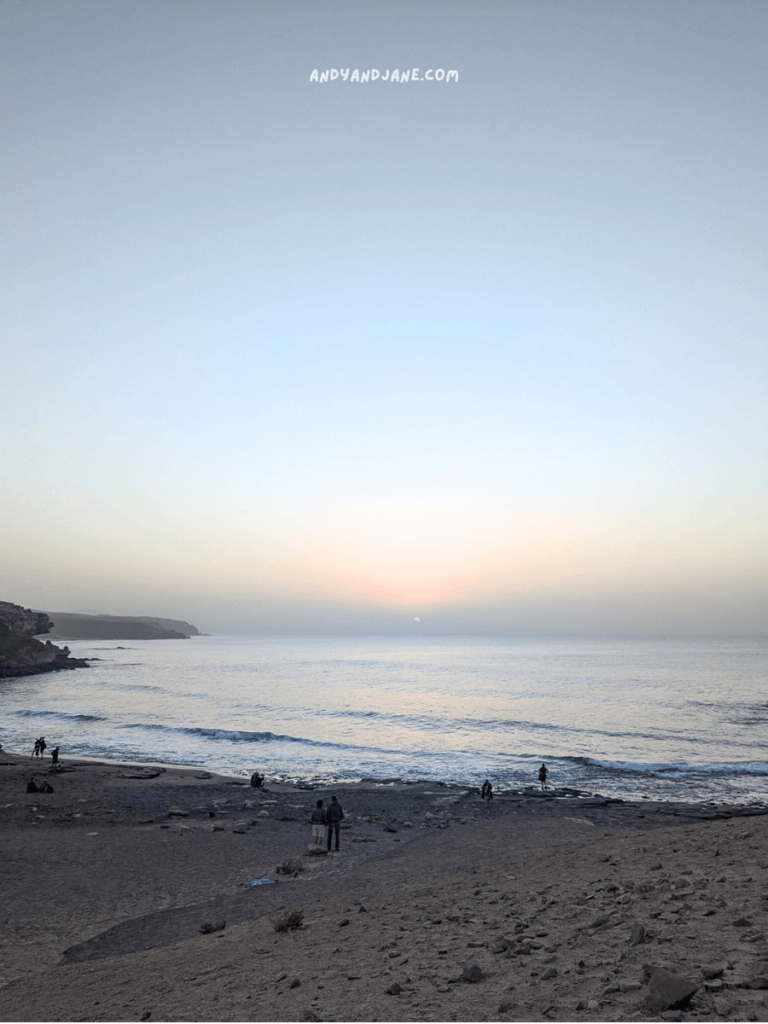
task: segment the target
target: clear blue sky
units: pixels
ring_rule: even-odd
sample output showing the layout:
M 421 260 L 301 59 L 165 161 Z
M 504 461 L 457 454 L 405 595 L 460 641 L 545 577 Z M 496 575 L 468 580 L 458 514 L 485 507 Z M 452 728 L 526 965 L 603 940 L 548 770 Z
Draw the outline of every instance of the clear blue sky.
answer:
M 9 0 L 0 5 L 3 374 L 0 597 L 37 608 L 180 616 L 211 630 L 498 630 L 765 633 L 768 608 L 766 521 L 766 124 L 768 9 L 763 2 L 538 0 L 533 2 L 144 2 Z M 457 69 L 459 82 L 309 82 L 312 70 Z

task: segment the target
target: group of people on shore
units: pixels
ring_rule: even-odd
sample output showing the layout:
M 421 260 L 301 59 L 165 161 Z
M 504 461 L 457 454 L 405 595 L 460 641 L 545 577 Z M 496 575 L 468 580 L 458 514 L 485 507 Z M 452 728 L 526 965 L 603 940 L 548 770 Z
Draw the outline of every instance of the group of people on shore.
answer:
M 487 777 L 481 788 L 481 798 L 485 801 L 486 807 L 490 813 L 490 808 L 493 797 L 493 786 Z M 538 773 L 538 777 L 542 790 L 547 790 L 547 778 L 549 773 L 545 763 L 542 763 Z
M 324 807 L 324 801 L 319 799 L 311 816 L 312 832 L 312 845 L 322 847 L 325 840 L 327 831 L 327 851 L 331 852 L 332 839 L 335 835 L 335 850 L 339 852 L 340 832 L 340 824 L 344 817 L 344 812 L 336 796 L 334 794 L 328 807 Z
M 44 735 L 34 740 L 34 749 L 31 757 L 44 757 L 47 746 Z M 58 745 L 51 750 L 52 765 L 55 769 L 58 765 L 58 761 L 60 749 Z

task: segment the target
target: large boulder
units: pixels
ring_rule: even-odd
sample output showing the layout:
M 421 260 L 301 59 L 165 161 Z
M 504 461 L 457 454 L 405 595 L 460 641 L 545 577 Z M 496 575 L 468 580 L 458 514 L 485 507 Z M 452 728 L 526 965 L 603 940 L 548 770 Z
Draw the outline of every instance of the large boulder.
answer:
M 679 1010 L 684 1009 L 699 987 L 695 982 L 672 973 L 666 969 L 646 964 L 644 968 L 649 988 L 647 1000 L 649 1009 L 656 1014 L 669 1010 Z

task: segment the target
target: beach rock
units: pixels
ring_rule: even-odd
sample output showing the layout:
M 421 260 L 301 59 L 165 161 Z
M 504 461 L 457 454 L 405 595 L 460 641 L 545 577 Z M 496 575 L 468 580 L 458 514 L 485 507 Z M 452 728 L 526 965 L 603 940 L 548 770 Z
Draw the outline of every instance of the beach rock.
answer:
M 752 921 L 745 917 L 741 917 L 733 922 L 733 927 L 743 928 L 747 928 L 752 926 Z
M 702 969 L 702 975 L 706 980 L 719 978 L 723 973 L 724 968 L 715 966 L 704 966 Z
M 664 1011 L 683 1009 L 688 1003 L 693 994 L 698 990 L 698 985 L 694 982 L 672 973 L 664 968 L 651 965 L 643 965 L 649 985 L 648 1005 L 652 1012 L 660 1013 Z
M 254 809 L 255 805 L 253 801 L 248 800 L 244 802 L 244 809 Z
M 168 817 L 173 818 L 184 818 L 189 817 L 189 812 L 177 806 L 172 806 L 169 810 Z
M 644 926 L 636 921 L 633 925 L 629 940 L 629 944 L 632 946 L 636 946 L 644 943 L 646 934 Z
M 660 1014 L 662 1020 L 673 1021 L 682 1021 L 682 1012 L 679 1010 L 668 1010 L 670 1011 L 665 1011 Z
M 260 818 L 266 818 L 270 817 L 270 812 L 266 810 L 262 810 L 256 815 Z
M 301 982 L 299 978 L 295 976 L 288 985 L 289 989 L 294 989 L 300 986 Z
M 623 993 L 640 990 L 643 987 L 639 981 L 631 980 L 623 980 L 619 982 L 619 990 Z
M 541 980 L 549 980 L 557 977 L 558 973 L 557 969 L 553 967 L 549 967 L 541 976 Z
M 714 1006 L 716 1013 L 720 1016 L 725 1017 L 730 1014 L 732 1007 L 730 1000 L 724 996 L 714 999 Z
M 274 979 L 275 983 L 278 983 L 287 977 L 287 974 L 284 972 L 280 972 Z
M 195 775 L 195 778 L 199 780 L 205 780 L 210 779 L 214 776 L 209 772 L 205 771 Z
M 222 823 L 214 823 L 209 826 L 209 832 L 225 832 L 225 825 Z
M 401 986 L 396 982 L 389 987 L 385 990 L 387 994 L 395 996 L 399 995 L 403 990 Z
M 467 981 L 472 983 L 476 983 L 484 979 L 484 974 L 479 965 L 475 962 L 467 962 L 462 972 L 462 978 Z
M 202 934 L 209 934 L 224 930 L 226 927 L 226 919 L 218 922 L 211 922 L 207 921 L 200 924 L 199 931 Z
M 300 857 L 286 857 L 276 869 L 276 873 L 292 874 L 303 871 L 304 867 L 303 862 Z
M 233 826 L 232 831 L 235 833 L 242 834 L 246 833 L 249 824 L 245 821 L 239 821 Z
M 305 856 L 327 856 L 328 852 L 326 848 L 315 844 L 310 844 L 305 852 Z
M 594 999 L 588 1001 L 587 1005 L 587 1009 L 591 1011 L 595 1011 L 599 1009 L 600 1005 L 598 1001 Z
M 719 992 L 723 990 L 724 984 L 722 980 L 718 978 L 714 978 L 716 979 L 706 980 L 704 984 L 706 990 L 710 992 Z

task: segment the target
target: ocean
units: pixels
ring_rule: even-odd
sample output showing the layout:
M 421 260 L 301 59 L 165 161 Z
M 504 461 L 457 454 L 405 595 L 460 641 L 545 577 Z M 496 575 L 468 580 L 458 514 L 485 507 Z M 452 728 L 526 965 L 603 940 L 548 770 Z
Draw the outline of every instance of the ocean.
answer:
M 69 641 L 73 656 L 99 659 L 84 669 L 3 680 L 0 742 L 9 749 L 30 750 L 39 734 L 66 756 L 193 766 L 243 776 L 260 769 L 268 779 L 320 783 L 366 779 L 440 780 L 477 785 L 488 776 L 497 790 L 534 784 L 540 762 L 546 761 L 552 784 L 626 798 L 747 803 L 768 801 L 768 762 L 766 758 L 768 640 L 392 636 L 334 637 L 201 636 L 184 641 Z

